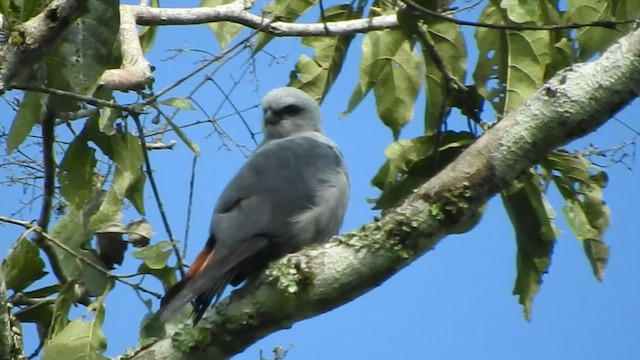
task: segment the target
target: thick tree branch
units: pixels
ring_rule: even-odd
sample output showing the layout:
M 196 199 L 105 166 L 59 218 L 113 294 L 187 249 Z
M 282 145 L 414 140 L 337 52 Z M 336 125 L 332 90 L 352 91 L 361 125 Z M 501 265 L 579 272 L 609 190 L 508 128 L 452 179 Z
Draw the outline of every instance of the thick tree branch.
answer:
M 264 275 L 222 301 L 210 312 L 203 322 L 211 334 L 186 353 L 177 350 L 188 345 L 174 346 L 193 329 L 188 326 L 166 338 L 138 352 L 133 359 L 222 359 L 238 353 L 257 340 L 276 330 L 289 327 L 297 321 L 318 315 L 343 304 L 372 289 L 431 249 L 456 226 L 474 215 L 479 208 L 523 171 L 536 163 L 547 153 L 595 130 L 640 94 L 640 30 L 636 30 L 611 47 L 595 62 L 578 64 L 558 73 L 516 111 L 509 114 L 445 169 L 420 188 L 398 207 L 390 211 L 380 219 L 339 237 L 323 246 L 309 248 L 275 262 Z
M 7 294 L 2 267 L 0 267 L 0 358 L 5 359 L 11 359 L 13 346 L 10 316 L 11 318 L 11 311 L 9 303 L 7 301 Z
M 82 13 L 86 8 L 86 0 L 54 0 L 44 11 L 28 21 L 20 25 L 9 36 L 7 44 L 0 54 L 2 65 L 0 72 L 0 93 L 15 82 L 28 84 L 36 64 L 40 63 L 44 55 L 55 46 L 56 41 L 61 35 Z
M 253 1 L 244 1 L 240 0 L 229 4 L 209 8 L 205 7 L 197 8 L 155 8 L 144 6 L 122 6 L 131 10 L 139 25 L 189 25 L 223 21 L 229 21 L 243 25 L 247 27 L 278 36 L 332 36 L 353 34 L 398 27 L 397 17 L 393 15 L 378 16 L 373 18 L 323 23 L 288 23 L 280 21 L 269 23 L 271 19 L 252 14 L 246 10 L 253 6 Z
M 119 36 L 120 49 L 122 56 L 122 68 L 109 70 L 105 71 L 100 80 L 100 85 L 112 90 L 128 91 L 132 89 L 141 89 L 152 82 L 152 74 L 150 65 L 144 56 L 138 36 L 138 32 L 135 19 L 129 7 L 121 7 L 120 12 L 120 21 Z

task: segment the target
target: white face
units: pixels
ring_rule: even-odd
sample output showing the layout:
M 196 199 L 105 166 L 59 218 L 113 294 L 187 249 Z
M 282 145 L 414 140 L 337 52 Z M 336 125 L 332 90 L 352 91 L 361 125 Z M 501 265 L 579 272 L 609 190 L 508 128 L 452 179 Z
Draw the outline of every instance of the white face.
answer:
M 263 119 L 263 130 L 265 137 L 265 141 L 290 136 L 298 133 L 311 131 L 322 132 L 319 106 L 312 98 L 305 93 L 297 89 L 293 88 L 284 87 L 271 90 L 264 98 L 262 104 L 264 116 Z

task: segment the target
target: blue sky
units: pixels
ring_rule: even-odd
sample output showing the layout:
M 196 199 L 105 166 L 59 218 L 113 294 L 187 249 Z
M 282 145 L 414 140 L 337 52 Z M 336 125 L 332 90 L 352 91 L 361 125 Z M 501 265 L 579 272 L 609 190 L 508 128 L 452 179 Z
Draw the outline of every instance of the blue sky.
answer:
M 492 199 L 481 223 L 468 234 L 448 236 L 433 250 L 376 288 L 348 304 L 267 337 L 236 357 L 241 360 L 258 359 L 260 349 L 267 356 L 274 347 L 292 347 L 286 359 L 542 359 L 639 359 L 637 325 L 640 321 L 640 283 L 636 278 L 640 271 L 639 191 L 635 191 L 640 175 L 620 164 L 606 169 L 611 178 L 604 197 L 612 211 L 612 222 L 605 239 L 611 246 L 610 262 L 603 283 L 598 283 L 593 276 L 580 244 L 569 232 L 560 214 L 561 201 L 554 191 L 548 195 L 558 214 L 556 223 L 563 231 L 555 247 L 552 266 L 534 303 L 532 322 L 526 323 L 516 297 L 511 295 L 515 273 L 515 242 L 513 230 L 499 199 Z M 357 228 L 377 215 L 365 199 L 378 196 L 370 181 L 384 159 L 383 152 L 392 139 L 390 131 L 377 119 L 371 95 L 348 117 L 339 118 L 356 83 L 361 39 L 359 34 L 352 46 L 340 77 L 322 105 L 325 132 L 342 148 L 350 172 L 352 193 L 343 231 Z M 198 164 L 187 260 L 191 262 L 206 240 L 211 211 L 219 193 L 245 159 L 236 149 L 226 149 L 209 124 L 187 129 L 187 135 L 199 145 L 202 151 Z M 273 87 L 284 85 L 302 48 L 296 39 L 275 39 L 266 49 L 271 55 L 261 54 L 255 58 L 255 66 L 246 71 L 246 54 L 227 64 L 214 78 L 226 91 L 241 77 L 241 83 L 231 95 L 234 104 L 241 109 L 258 104 L 262 96 Z M 201 53 L 189 52 L 169 60 L 169 49 L 199 49 L 218 54 L 219 49 L 210 30 L 204 26 L 163 27 L 149 59 L 155 70 L 155 89 L 160 90 L 197 66 L 204 57 Z M 170 132 L 164 139 L 179 141 L 174 151 L 153 151 L 150 158 L 175 237 L 182 239 L 184 234 L 192 153 Z M 108 338 L 108 355 L 116 355 L 137 344 L 138 327 L 147 309 L 131 290 L 120 285 L 108 298 L 104 330 Z M 637 135 L 622 123 L 637 130 L 640 105 L 636 102 L 597 132 L 571 145 L 569 149 L 583 149 L 591 142 L 603 149 L 633 139 Z M 6 216 L 18 208 L 18 200 L 30 197 L 18 187 L 2 186 L 0 190 L 0 214 Z M 255 145 L 238 117 L 233 115 L 220 121 L 220 125 L 238 142 L 252 149 Z M 157 233 L 152 241 L 166 240 L 166 236 L 150 190 L 145 191 L 147 218 Z M 211 83 L 196 95 L 197 101 L 211 114 L 225 98 Z M 0 224 L 0 254 L 4 254 L 22 229 Z M 402 138 L 412 138 L 421 134 L 423 105 L 418 105 L 413 122 L 402 132 Z M 176 122 L 182 124 L 204 119 L 204 114 L 197 112 L 181 112 Z M 260 110 L 255 109 L 243 114 L 253 130 L 259 132 Z M 120 273 L 134 272 L 140 262 L 128 253 Z M 203 75 L 169 93 L 169 97 L 183 97 Z M 37 218 L 38 201 L 15 217 L 28 220 Z M 450 129 L 466 128 L 466 121 L 455 114 L 450 120 Z M 7 129 L 13 116 L 1 103 L 2 125 Z M 27 330 L 27 349 L 35 347 L 35 332 Z M 194 2 L 164 1 L 163 6 L 188 6 Z M 472 30 L 467 28 L 468 51 L 473 51 Z M 227 103 L 217 116 L 234 113 Z M 123 220 L 133 220 L 137 215 L 127 210 Z M 144 284 L 160 290 L 155 280 L 149 279 Z M 87 313 L 81 306 L 73 311 L 76 317 Z M 635 169 L 635 157 L 625 162 Z M 424 93 L 420 93 L 418 104 L 424 103 Z M 314 20 L 317 15 L 311 14 L 305 20 Z M 475 61 L 469 60 L 470 72 Z

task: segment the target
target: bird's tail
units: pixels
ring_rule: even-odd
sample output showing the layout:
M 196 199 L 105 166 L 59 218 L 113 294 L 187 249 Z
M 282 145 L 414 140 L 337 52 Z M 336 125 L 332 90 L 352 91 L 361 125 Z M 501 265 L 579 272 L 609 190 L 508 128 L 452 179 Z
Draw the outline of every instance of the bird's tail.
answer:
M 164 322 L 180 310 L 180 308 L 192 300 L 194 307 L 192 314 L 194 326 L 198 323 L 213 300 L 217 301 L 220 297 L 227 284 L 231 282 L 236 274 L 238 265 L 264 249 L 268 243 L 267 239 L 262 237 L 255 237 L 245 241 L 234 249 L 214 249 L 216 241 L 212 234 L 204 248 L 199 254 L 189 270 L 182 280 L 174 285 L 166 294 L 161 301 L 161 307 L 158 313 L 160 321 Z
M 214 298 L 217 301 L 220 297 L 225 287 L 230 281 L 235 271 L 231 270 L 225 273 L 220 274 L 217 278 L 209 279 L 211 286 L 204 292 L 199 293 L 192 285 L 193 279 L 202 273 L 205 267 L 211 260 L 214 253 L 215 239 L 212 235 L 204 248 L 198 255 L 186 274 L 181 280 L 170 288 L 162 299 L 160 309 L 158 313 L 161 321 L 164 322 L 174 315 L 188 302 L 193 301 L 194 308 L 192 313 L 193 319 L 193 324 L 196 325 L 202 317 Z

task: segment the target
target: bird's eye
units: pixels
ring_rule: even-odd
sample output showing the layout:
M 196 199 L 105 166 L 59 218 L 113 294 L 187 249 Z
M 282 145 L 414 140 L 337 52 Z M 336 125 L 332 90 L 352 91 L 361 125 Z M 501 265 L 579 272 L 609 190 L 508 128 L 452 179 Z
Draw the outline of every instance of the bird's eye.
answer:
M 301 108 L 299 106 L 291 104 L 284 107 L 278 112 L 283 115 L 295 115 L 301 112 Z

